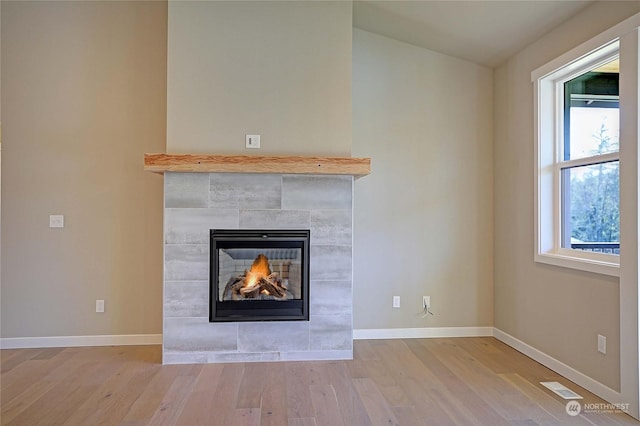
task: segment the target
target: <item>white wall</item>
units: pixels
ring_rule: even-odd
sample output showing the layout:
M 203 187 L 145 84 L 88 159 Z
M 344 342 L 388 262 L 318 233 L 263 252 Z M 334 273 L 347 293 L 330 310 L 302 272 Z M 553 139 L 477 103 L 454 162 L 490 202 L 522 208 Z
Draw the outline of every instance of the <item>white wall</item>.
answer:
M 372 174 L 356 181 L 354 216 L 354 325 L 356 329 L 435 327 L 493 326 L 493 168 L 492 137 L 493 91 L 492 70 L 481 66 L 360 30 L 354 28 L 353 50 L 353 155 L 372 157 Z M 430 295 L 434 316 L 420 317 L 423 295 Z M 392 295 L 401 295 L 401 309 L 392 309 Z
M 169 3 L 167 151 L 172 152 L 262 155 L 266 154 L 349 155 L 351 147 L 351 2 L 231 1 L 176 1 Z M 245 134 L 261 134 L 261 150 L 245 150 Z

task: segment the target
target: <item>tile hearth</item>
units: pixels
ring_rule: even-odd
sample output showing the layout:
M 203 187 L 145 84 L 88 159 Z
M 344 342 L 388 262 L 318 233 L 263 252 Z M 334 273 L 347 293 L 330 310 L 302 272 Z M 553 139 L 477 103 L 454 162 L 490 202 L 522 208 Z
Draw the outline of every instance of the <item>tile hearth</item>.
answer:
M 164 299 L 163 364 L 298 360 L 352 359 L 352 229 L 353 177 L 341 175 L 312 175 L 213 173 L 180 173 L 166 172 L 165 176 L 164 239 Z M 209 229 L 309 229 L 311 233 L 310 254 L 310 321 L 292 321 L 229 323 L 210 323 L 208 317 L 209 267 Z

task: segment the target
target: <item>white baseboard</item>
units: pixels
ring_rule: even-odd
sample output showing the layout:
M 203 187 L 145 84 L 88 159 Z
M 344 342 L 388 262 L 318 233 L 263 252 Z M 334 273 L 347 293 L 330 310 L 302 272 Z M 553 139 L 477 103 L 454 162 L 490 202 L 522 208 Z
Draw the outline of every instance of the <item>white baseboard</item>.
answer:
M 0 338 L 0 349 L 48 348 L 49 347 L 73 347 L 96 346 L 144 345 L 151 345 L 162 344 L 162 334 L 142 334 L 140 335 L 106 335 L 84 336 L 68 336 L 34 337 Z
M 372 339 L 393 339 L 416 338 L 438 338 L 461 337 L 484 337 L 493 336 L 493 327 L 435 327 L 431 328 L 414 328 L 392 329 L 358 329 L 353 331 L 353 340 Z
M 539 350 L 512 336 L 494 327 L 494 337 L 499 340 L 557 373 L 605 400 L 611 403 L 618 403 L 622 404 L 631 402 L 621 400 L 621 394 L 614 390 L 571 367 Z

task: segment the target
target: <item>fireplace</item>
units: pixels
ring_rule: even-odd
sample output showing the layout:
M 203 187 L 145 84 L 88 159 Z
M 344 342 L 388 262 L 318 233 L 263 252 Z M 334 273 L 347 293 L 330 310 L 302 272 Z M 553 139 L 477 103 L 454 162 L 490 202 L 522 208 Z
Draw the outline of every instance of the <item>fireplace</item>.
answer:
M 210 278 L 209 322 L 309 320 L 309 230 L 275 230 L 211 229 L 210 234 Z
M 163 364 L 351 359 L 353 355 L 353 294 L 352 289 L 353 177 L 330 175 L 237 173 L 201 173 L 167 172 L 165 176 L 163 328 Z M 211 322 L 211 310 L 217 307 L 256 305 L 259 300 L 236 301 L 231 304 L 220 303 L 211 308 L 211 302 L 223 302 L 217 289 L 211 290 L 212 257 L 218 249 L 211 250 L 211 229 L 236 233 L 241 230 L 309 230 L 308 255 L 303 263 L 308 277 L 308 289 L 304 281 L 301 293 L 305 299 L 299 312 L 302 319 L 285 321 L 270 318 L 251 321 L 237 317 Z M 258 255 L 246 253 L 240 276 L 250 268 Z M 273 259 L 270 269 L 281 277 L 279 266 Z M 269 231 L 266 241 L 276 241 L 274 231 Z M 249 231 L 262 242 L 262 231 Z M 279 258 L 273 251 L 264 256 Z M 293 292 L 289 276 L 289 291 Z M 246 319 L 248 312 L 240 312 Z

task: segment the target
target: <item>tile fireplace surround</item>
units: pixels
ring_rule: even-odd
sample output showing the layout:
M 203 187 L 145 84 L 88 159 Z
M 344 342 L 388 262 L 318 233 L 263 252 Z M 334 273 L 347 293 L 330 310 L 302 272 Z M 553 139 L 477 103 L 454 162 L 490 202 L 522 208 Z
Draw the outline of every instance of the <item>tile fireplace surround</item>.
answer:
M 163 364 L 298 360 L 352 359 L 352 246 L 353 176 L 321 174 L 237 173 L 177 173 L 166 171 L 164 185 L 164 268 L 163 317 Z M 310 229 L 310 321 L 294 321 L 210 323 L 208 319 L 209 271 L 209 229 Z

